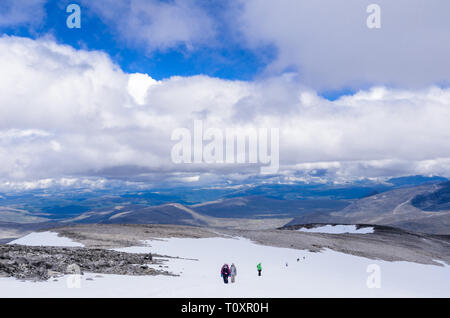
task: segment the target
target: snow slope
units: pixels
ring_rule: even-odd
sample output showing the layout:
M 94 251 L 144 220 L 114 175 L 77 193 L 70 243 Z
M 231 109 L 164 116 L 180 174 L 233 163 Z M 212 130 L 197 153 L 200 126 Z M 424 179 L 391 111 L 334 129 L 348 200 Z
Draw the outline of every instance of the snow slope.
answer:
M 0 297 L 228 297 L 450 297 L 450 266 L 442 266 L 422 265 L 413 263 L 376 261 L 327 250 L 321 253 L 313 253 L 298 250 L 258 245 L 248 240 L 240 238 L 209 238 L 201 239 L 173 238 L 171 239 L 145 242 L 148 246 L 119 249 L 128 252 L 151 252 L 165 255 L 185 257 L 190 259 L 168 259 L 169 271 L 180 274 L 180 277 L 158 276 L 134 277 L 124 276 L 84 274 L 81 281 L 81 288 L 67 288 L 67 277 L 40 283 L 22 282 L 9 278 L 0 278 Z M 223 285 L 219 272 L 224 262 L 234 262 L 237 267 L 238 274 L 236 284 Z M 370 264 L 379 265 L 381 288 L 367 288 L 367 281 L 370 275 L 367 271 Z M 256 265 L 262 261 L 263 273 L 262 277 L 257 276 Z
M 48 232 L 34 232 L 16 240 L 10 242 L 7 244 L 16 244 L 30 246 L 44 246 L 65 247 L 83 247 L 84 245 L 73 241 L 69 238 L 63 237 L 58 236 L 58 233 L 52 232 L 46 231 Z
M 358 229 L 357 230 L 356 225 L 324 225 L 326 226 L 322 226 L 309 229 L 307 228 L 302 228 L 297 231 L 315 233 L 340 234 L 350 233 L 353 234 L 369 234 L 374 232 L 374 228 L 372 227 L 366 227 Z

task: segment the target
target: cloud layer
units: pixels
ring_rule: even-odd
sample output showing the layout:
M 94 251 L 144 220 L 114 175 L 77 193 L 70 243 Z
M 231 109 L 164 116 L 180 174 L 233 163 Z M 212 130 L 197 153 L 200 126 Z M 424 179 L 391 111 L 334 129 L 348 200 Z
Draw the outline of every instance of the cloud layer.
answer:
M 81 0 L 82 16 L 88 18 L 99 17 L 107 27 L 119 47 L 135 50 L 143 56 L 151 56 L 153 52 L 179 51 L 183 53 L 208 51 L 207 56 L 216 56 L 224 60 L 223 67 L 227 66 L 227 57 L 220 51 L 230 46 L 235 49 L 231 55 L 239 55 L 239 49 L 258 56 L 269 47 L 276 53 L 267 63 L 262 75 L 279 77 L 287 71 L 296 73 L 303 84 L 320 92 L 366 89 L 378 85 L 408 89 L 422 89 L 431 85 L 446 87 L 450 86 L 450 63 L 449 20 L 450 2 L 446 0 L 380 0 L 376 2 L 381 7 L 381 29 L 369 29 L 365 23 L 369 14 L 365 11 L 372 0 L 326 0 L 316 1 L 294 0 L 235 0 L 224 3 L 220 1 L 173 0 L 169 1 L 155 0 Z M 0 5 L 0 27 L 26 27 L 34 30 L 43 23 L 46 15 L 44 4 L 49 7 L 59 5 L 61 17 L 65 17 L 64 1 L 31 0 L 25 1 L 3 0 Z
M 147 74 L 126 74 L 103 52 L 77 50 L 46 39 L 34 40 L 23 38 L 3 36 L 0 41 L 0 178 L 12 182 L 30 180 L 79 176 L 88 177 L 92 176 L 155 181 L 171 178 L 190 181 L 196 179 L 215 180 L 216 176 L 259 173 L 258 167 L 233 165 L 176 165 L 171 162 L 171 132 L 178 127 L 191 128 L 195 119 L 203 119 L 205 127 L 220 128 L 280 128 L 280 152 L 281 174 L 294 175 L 301 170 L 328 169 L 338 176 L 367 176 L 371 177 L 418 173 L 450 175 L 450 148 L 446 146 L 450 137 L 450 90 L 434 87 L 419 90 L 393 89 L 375 87 L 344 97 L 332 102 L 321 97 L 290 74 L 271 77 L 251 82 L 229 81 L 204 76 L 186 77 L 174 77 L 156 82 Z
M 381 7 L 381 29 L 369 29 L 366 24 L 366 20 L 369 15 L 366 11 L 368 5 L 374 2 L 367 0 L 333 0 L 311 1 L 285 0 L 239 0 L 241 6 L 236 12 L 239 21 L 238 25 L 249 45 L 255 48 L 272 44 L 278 51 L 278 56 L 268 67 L 267 72 L 276 73 L 288 69 L 297 71 L 305 84 L 320 90 L 330 90 L 346 88 L 358 88 L 371 85 L 387 85 L 408 88 L 416 88 L 436 84 L 450 84 L 450 59 L 450 44 L 448 40 L 450 32 L 450 20 L 447 15 L 450 10 L 450 2 L 445 0 L 432 0 L 428 1 L 416 0 L 380 0 L 375 2 Z
M 134 46 L 144 46 L 148 53 L 157 50 L 164 50 L 182 47 L 189 50 L 198 45 L 204 45 L 213 40 L 215 36 L 214 24 L 212 18 L 193 0 L 157 1 L 159 0 L 126 0 L 122 1 L 110 0 L 98 0 L 94 1 L 86 0 L 82 1 L 83 6 L 87 8 L 102 18 L 104 22 L 114 30 L 125 43 Z

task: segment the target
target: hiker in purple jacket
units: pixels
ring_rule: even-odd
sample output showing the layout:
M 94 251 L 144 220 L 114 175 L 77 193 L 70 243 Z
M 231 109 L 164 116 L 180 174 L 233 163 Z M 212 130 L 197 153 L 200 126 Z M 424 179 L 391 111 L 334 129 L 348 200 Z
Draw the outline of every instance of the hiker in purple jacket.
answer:
M 220 272 L 225 284 L 228 284 L 228 278 L 231 274 L 228 264 L 224 264 L 222 267 Z

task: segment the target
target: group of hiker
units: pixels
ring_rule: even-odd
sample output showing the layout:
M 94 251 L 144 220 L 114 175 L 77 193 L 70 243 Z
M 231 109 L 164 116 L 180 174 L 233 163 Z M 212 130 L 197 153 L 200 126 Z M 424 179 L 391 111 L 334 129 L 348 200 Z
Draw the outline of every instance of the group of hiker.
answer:
M 229 267 L 228 264 L 224 264 L 222 267 L 220 272 L 222 277 L 225 284 L 228 284 L 228 279 L 231 278 L 231 283 L 235 283 L 235 281 L 237 274 L 237 269 L 234 263 L 232 263 Z M 258 276 L 261 276 L 262 270 L 262 265 L 260 261 L 257 265 Z
M 231 277 L 231 283 L 233 283 L 235 282 L 235 278 L 237 275 L 237 271 L 236 267 L 233 262 L 231 266 L 228 266 L 228 264 L 224 264 L 222 267 L 220 272 L 222 277 L 225 284 L 228 284 L 228 278 Z
M 232 263 L 230 267 L 226 262 L 222 267 L 220 271 L 221 277 L 222 277 L 225 284 L 228 284 L 230 277 L 231 283 L 235 283 L 235 281 L 237 274 L 237 269 L 234 263 Z M 257 269 L 258 276 L 262 276 L 262 266 L 261 262 L 260 262 L 256 265 Z M 288 262 L 285 262 L 285 266 L 288 267 Z M 300 258 L 297 258 L 297 262 L 300 262 Z M 305 258 L 307 257 L 303 256 L 303 260 L 307 259 Z

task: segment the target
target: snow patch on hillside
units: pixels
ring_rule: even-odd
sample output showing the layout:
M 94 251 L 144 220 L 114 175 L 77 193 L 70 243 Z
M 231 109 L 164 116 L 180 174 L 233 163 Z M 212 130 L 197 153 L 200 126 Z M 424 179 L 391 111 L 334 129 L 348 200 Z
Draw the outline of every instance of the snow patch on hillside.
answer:
M 304 232 L 315 233 L 338 234 L 344 234 L 348 233 L 353 234 L 369 234 L 374 233 L 374 228 L 372 227 L 366 227 L 357 229 L 356 225 L 324 225 L 326 226 L 322 226 L 309 229 L 307 228 L 302 228 L 297 231 Z
M 23 237 L 10 242 L 7 244 L 14 244 L 30 246 L 44 246 L 65 247 L 83 247 L 84 245 L 80 243 L 72 241 L 71 239 L 64 237 L 58 236 L 58 233 L 46 231 L 47 232 L 34 232 L 27 235 Z

